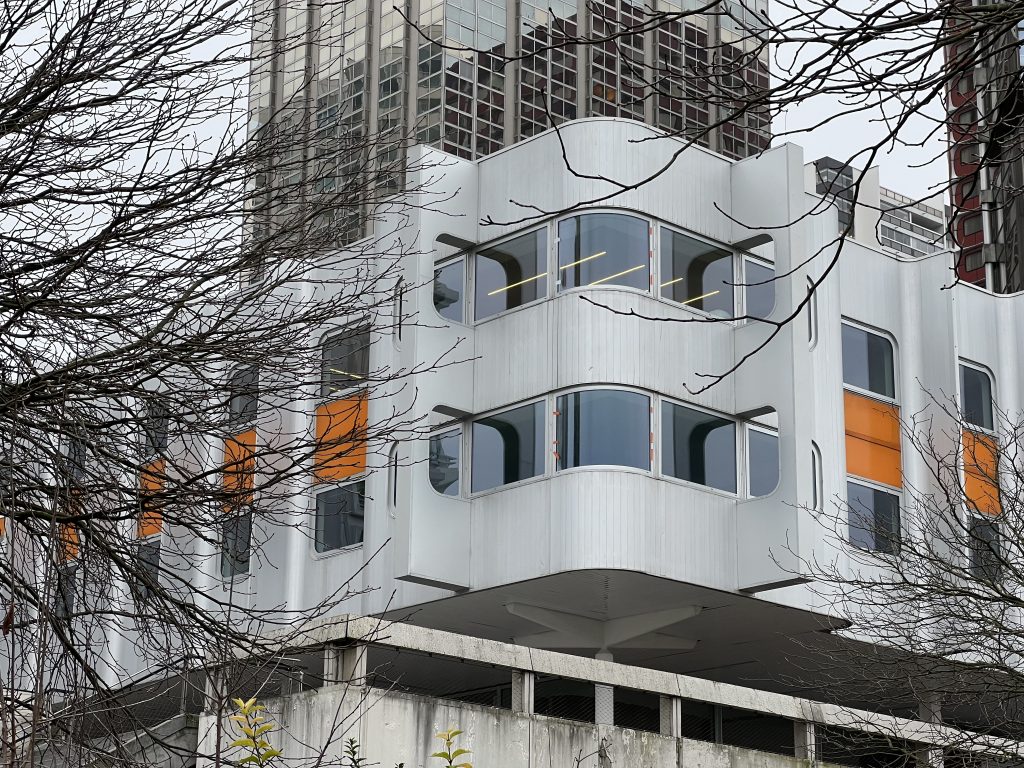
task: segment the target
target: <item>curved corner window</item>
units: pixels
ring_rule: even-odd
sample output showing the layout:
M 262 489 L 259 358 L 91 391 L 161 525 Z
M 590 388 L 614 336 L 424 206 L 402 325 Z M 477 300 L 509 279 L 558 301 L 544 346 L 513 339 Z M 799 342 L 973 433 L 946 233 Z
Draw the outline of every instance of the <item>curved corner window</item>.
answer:
M 433 435 L 429 438 L 429 451 L 428 472 L 431 485 L 440 493 L 449 496 L 459 496 L 459 471 L 460 459 L 461 431 L 457 429 L 450 431 Z
M 358 482 L 327 490 L 316 495 L 315 546 L 316 552 L 325 552 L 363 543 L 365 498 L 365 481 Z
M 766 318 L 774 311 L 775 301 L 775 269 L 771 264 L 747 257 L 744 261 L 745 274 L 744 278 L 745 288 L 746 315 L 757 318 Z
M 960 378 L 961 406 L 963 420 L 968 424 L 986 431 L 992 431 L 994 427 L 991 381 L 987 373 L 979 369 L 962 364 L 959 365 Z
M 433 295 L 434 306 L 439 315 L 446 319 L 460 323 L 464 322 L 464 301 L 465 265 L 463 259 L 458 259 L 436 267 L 434 272 Z
M 587 390 L 558 396 L 556 403 L 556 430 L 557 470 L 590 465 L 614 465 L 650 469 L 650 399 L 639 393 L 616 390 Z
M 542 401 L 483 418 L 472 424 L 472 492 L 479 492 L 541 475 L 544 471 L 544 419 L 545 411 Z
M 734 493 L 736 492 L 736 431 L 735 422 L 668 402 L 662 402 L 662 473 L 672 477 Z
M 779 481 L 779 453 L 778 434 L 753 428 L 747 428 L 748 492 L 751 497 L 760 497 L 770 495 L 776 488 Z
M 733 253 L 662 227 L 661 231 L 660 284 L 659 288 L 661 297 L 683 304 L 719 317 L 734 317 L 733 285 L 734 281 Z
M 562 290 L 578 287 L 606 285 L 625 286 L 650 291 L 649 263 L 650 259 L 649 225 L 647 221 L 630 215 L 610 213 L 585 214 L 562 220 L 558 226 L 558 284 Z
M 892 343 L 883 336 L 843 322 L 842 329 L 842 358 L 844 383 L 889 399 L 895 399 L 894 360 Z
M 895 554 L 899 551 L 900 535 L 900 518 L 899 497 L 892 493 L 850 481 L 847 481 L 847 494 L 850 543 L 857 548 L 888 554 Z
M 547 229 L 540 229 L 475 253 L 475 290 L 474 313 L 477 320 L 544 298 L 547 293 Z

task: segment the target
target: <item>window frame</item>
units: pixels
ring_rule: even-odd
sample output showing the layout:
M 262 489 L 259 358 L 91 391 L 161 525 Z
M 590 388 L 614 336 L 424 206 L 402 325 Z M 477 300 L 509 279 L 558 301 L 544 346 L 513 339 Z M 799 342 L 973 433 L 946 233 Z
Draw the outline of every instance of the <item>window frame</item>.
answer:
M 243 581 L 253 575 L 252 559 L 253 551 L 252 545 L 254 522 L 254 512 L 250 505 L 244 505 L 241 511 L 224 513 L 218 521 L 220 545 L 218 574 L 222 583 L 231 583 Z M 244 571 L 236 571 L 226 575 L 224 568 L 227 552 L 225 538 L 225 528 L 228 523 L 246 516 L 249 520 L 246 567 Z
M 450 421 L 430 429 L 427 436 L 428 456 L 425 464 L 427 471 L 427 483 L 431 490 L 439 497 L 449 499 L 464 499 L 464 470 L 467 453 L 467 439 L 464 419 L 457 421 Z M 430 454 L 430 442 L 435 438 L 440 437 L 453 432 L 458 432 L 459 457 L 458 462 L 458 489 L 456 493 L 449 495 L 437 489 L 429 475 L 431 459 Z
M 740 251 L 726 244 L 718 243 L 708 238 L 667 223 L 653 220 L 656 225 L 654 239 L 656 272 L 652 271 L 653 287 L 652 294 L 654 298 L 671 306 L 678 307 L 702 317 L 707 317 L 719 322 L 737 324 L 738 318 L 742 316 L 741 307 L 745 311 L 744 261 Z M 732 316 L 727 318 L 714 316 L 709 312 L 684 302 L 677 302 L 661 295 L 662 281 L 661 267 L 662 263 L 662 230 L 666 230 L 717 249 L 729 252 L 732 271 Z
M 592 208 L 588 207 L 579 209 L 572 213 L 554 218 L 547 223 L 551 230 L 549 237 L 553 253 L 549 257 L 549 271 L 561 270 L 558 251 L 560 244 L 559 228 L 562 222 L 591 215 L 620 215 L 641 221 L 647 226 L 647 264 L 648 286 L 645 290 L 626 285 L 611 283 L 603 283 L 597 286 L 591 284 L 565 288 L 557 274 L 550 275 L 553 280 L 551 298 L 589 290 L 617 289 L 641 295 L 647 295 L 657 299 L 654 288 L 657 283 L 657 262 L 660 255 L 656 241 L 660 223 L 658 219 L 628 208 Z
M 474 308 L 470 305 L 471 289 L 469 273 L 472 267 L 471 263 L 473 260 L 471 251 L 461 251 L 456 254 L 435 260 L 431 268 L 431 279 L 429 285 L 431 293 L 430 307 L 440 322 L 445 323 L 453 323 L 465 326 L 472 326 L 476 324 L 469 320 Z M 441 314 L 434 300 L 433 293 L 437 272 L 458 262 L 462 262 L 463 271 L 462 278 L 462 315 L 460 320 L 449 319 Z
M 464 316 L 465 324 L 475 326 L 549 300 L 557 295 L 557 286 L 553 285 L 552 258 L 557 258 L 557 229 L 550 220 L 541 225 L 512 233 L 488 243 L 479 245 L 462 255 L 466 258 L 464 281 L 466 288 L 464 303 Z M 545 295 L 511 308 L 505 309 L 482 318 L 477 318 L 476 288 L 477 284 L 477 259 L 480 252 L 496 248 L 511 241 L 542 231 L 545 235 L 545 278 Z
M 613 470 L 640 473 L 657 478 L 658 454 L 656 448 L 657 442 L 655 429 L 660 427 L 660 421 L 656 421 L 657 406 L 661 397 L 658 393 L 628 386 L 608 385 L 585 385 L 557 390 L 548 394 L 548 399 L 551 418 L 551 431 L 548 444 L 553 446 L 557 445 L 557 402 L 559 397 L 590 391 L 614 391 L 640 395 L 647 399 L 649 408 L 648 419 L 648 468 L 617 464 L 589 464 L 559 469 L 555 450 L 551 449 L 551 478 L 566 473 L 585 471 L 604 471 Z
M 957 404 L 960 410 L 960 418 L 962 422 L 962 429 L 966 429 L 990 436 L 995 436 L 998 422 L 995 404 L 996 398 L 995 378 L 992 373 L 986 366 L 961 358 L 957 359 Z M 988 405 L 991 413 L 992 427 L 988 428 L 967 421 L 965 414 L 966 410 L 962 382 L 963 377 L 960 368 L 967 368 L 979 372 L 988 379 L 990 397 Z
M 312 558 L 318 560 L 332 557 L 349 552 L 362 549 L 366 539 L 366 515 L 369 496 L 366 486 L 370 473 L 366 472 L 350 478 L 346 478 L 344 482 L 334 482 L 318 484 L 314 488 L 311 496 L 309 520 L 310 524 L 309 544 Z M 322 494 L 352 486 L 362 482 L 364 487 L 363 496 L 363 540 L 357 543 L 351 544 L 336 548 L 321 550 L 317 550 L 317 518 L 318 514 L 317 499 Z
M 320 354 L 320 384 L 317 401 L 320 404 L 351 397 L 354 390 L 367 387 L 371 377 L 372 367 L 370 356 L 372 349 L 373 326 L 368 318 L 362 318 L 348 323 L 336 330 L 329 331 L 321 336 L 318 346 Z M 330 343 L 347 338 L 361 336 L 365 330 L 367 341 L 366 351 L 367 365 L 367 370 L 365 374 L 351 374 L 357 379 L 344 382 L 332 391 L 332 385 L 330 379 L 326 376 L 327 371 L 325 351 Z
M 851 509 L 849 498 L 848 487 L 845 491 L 846 531 L 845 544 L 860 552 L 870 553 L 875 556 L 885 558 L 892 558 L 897 557 L 904 538 L 904 522 L 903 515 L 906 500 L 903 489 L 891 486 L 854 475 L 844 474 L 847 485 L 851 483 L 876 491 L 880 491 L 895 497 L 897 501 L 898 529 L 899 534 L 897 552 L 884 552 L 880 550 L 863 548 L 853 543 L 850 536 L 850 522 L 849 517 Z
M 472 427 L 477 421 L 533 405 L 541 405 L 543 417 L 542 447 L 551 445 L 548 439 L 550 419 L 553 409 L 549 395 L 514 403 L 474 415 L 463 424 L 469 424 L 469 429 L 462 428 L 466 460 L 459 467 L 468 467 L 469 485 L 465 498 L 473 499 L 540 481 L 553 476 L 549 468 L 549 456 L 553 456 L 553 451 L 545 449 L 542 453 L 541 471 L 536 475 L 509 483 L 502 484 L 480 491 L 472 491 L 473 465 L 473 446 Z M 460 474 L 460 491 L 462 478 Z
M 746 458 L 745 433 L 741 434 L 743 423 L 734 416 L 721 413 L 697 404 L 662 395 L 658 397 L 658 406 L 656 409 L 656 425 L 653 463 L 657 469 L 655 476 L 663 480 L 723 496 L 735 500 L 741 500 L 746 498 L 745 490 L 747 486 L 745 475 Z M 735 446 L 734 451 L 734 473 L 736 484 L 736 491 L 729 491 L 666 474 L 662 470 L 662 457 L 666 447 L 663 437 L 663 406 L 667 403 L 728 421 L 733 425 Z
M 842 367 L 842 326 L 846 325 L 884 339 L 889 343 L 892 351 L 892 360 L 893 394 L 891 398 L 887 396 L 846 382 L 842 369 L 840 372 L 843 389 L 859 395 L 899 407 L 901 394 L 901 389 L 899 357 L 899 349 L 895 338 L 889 333 L 883 330 L 852 319 L 844 315 L 840 319 L 840 367 Z
M 780 437 L 778 429 L 770 427 L 751 421 L 743 421 L 738 423 L 742 426 L 742 450 L 744 455 L 742 464 L 744 478 L 742 498 L 754 500 L 768 498 L 777 492 L 782 482 Z M 778 460 L 776 468 L 776 483 L 770 491 L 764 494 L 754 495 L 751 490 L 751 454 L 749 437 L 751 432 L 758 432 L 773 437 L 776 441 Z

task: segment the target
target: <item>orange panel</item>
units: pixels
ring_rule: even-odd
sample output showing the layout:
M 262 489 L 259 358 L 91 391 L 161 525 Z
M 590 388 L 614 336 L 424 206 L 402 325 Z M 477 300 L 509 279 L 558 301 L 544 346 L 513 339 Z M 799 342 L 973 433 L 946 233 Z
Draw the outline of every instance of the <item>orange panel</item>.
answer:
M 997 515 L 1001 513 L 998 482 L 998 458 L 996 441 L 993 437 L 968 430 L 963 431 L 964 478 L 964 489 L 968 505 L 973 509 L 991 515 Z
M 6 531 L 6 518 L 1 516 L 0 517 L 0 536 L 4 535 Z
M 844 394 L 846 437 L 847 473 L 894 487 L 902 487 L 900 427 L 898 407 L 847 391 Z
M 342 480 L 366 470 L 366 438 L 368 418 L 367 412 L 368 398 L 364 393 L 353 397 L 331 401 L 318 407 L 316 413 L 315 480 L 320 481 Z
M 79 534 L 76 528 L 72 524 L 62 523 L 59 528 L 58 536 L 62 549 L 61 553 L 63 561 L 69 561 L 74 559 L 78 556 L 79 550 Z
M 255 478 L 256 429 L 250 429 L 224 441 L 224 467 L 223 484 L 225 492 L 232 497 L 231 504 L 252 504 Z
M 162 526 L 162 515 L 158 504 L 152 498 L 164 490 L 165 482 L 165 463 L 163 459 L 158 459 L 143 467 L 140 476 L 140 484 L 142 512 L 138 524 L 137 535 L 141 538 L 159 533 Z

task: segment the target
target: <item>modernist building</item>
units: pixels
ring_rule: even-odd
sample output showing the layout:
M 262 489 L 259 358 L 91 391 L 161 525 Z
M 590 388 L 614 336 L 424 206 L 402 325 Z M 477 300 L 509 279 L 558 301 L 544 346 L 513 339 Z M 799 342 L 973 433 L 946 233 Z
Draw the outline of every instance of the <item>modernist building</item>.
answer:
M 946 49 L 946 63 L 953 71 L 948 94 L 951 177 L 951 201 L 957 214 L 954 230 L 959 253 L 958 270 L 961 278 L 999 292 L 1012 292 L 1024 289 L 1024 269 L 1021 255 L 1024 251 L 1024 202 L 1020 194 L 1024 179 L 1024 156 L 1021 87 L 1020 27 L 1004 30 L 1000 27 L 998 32 L 961 35 L 962 41 Z
M 946 249 L 949 238 L 944 205 L 941 192 L 924 200 L 913 199 L 879 185 L 879 168 L 875 165 L 863 172 L 828 156 L 806 164 L 807 190 L 833 201 L 836 207 L 839 232 L 845 232 L 849 226 L 849 236 L 866 244 L 879 246 L 889 251 L 912 257 L 930 255 Z

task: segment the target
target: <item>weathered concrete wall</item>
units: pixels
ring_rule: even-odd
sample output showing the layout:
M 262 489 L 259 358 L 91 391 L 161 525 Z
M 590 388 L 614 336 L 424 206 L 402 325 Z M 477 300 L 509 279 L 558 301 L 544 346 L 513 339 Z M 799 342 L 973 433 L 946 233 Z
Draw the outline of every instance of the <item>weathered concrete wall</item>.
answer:
M 387 768 L 403 762 L 406 768 L 441 768 L 442 762 L 428 756 L 440 748 L 436 733 L 456 726 L 464 731 L 458 745 L 473 752 L 465 758 L 477 768 L 577 768 L 609 768 L 620 766 L 637 768 L 804 768 L 808 763 L 783 756 L 609 726 L 600 726 L 413 695 L 355 687 L 337 686 L 268 701 L 268 714 L 279 727 L 270 737 L 274 747 L 282 750 L 287 764 L 298 765 L 323 753 L 323 764 L 336 764 L 342 754 L 345 738 L 356 737 L 368 762 Z M 213 718 L 208 716 L 201 719 L 202 753 L 211 753 Z M 209 761 L 200 761 L 197 768 L 209 768 Z

